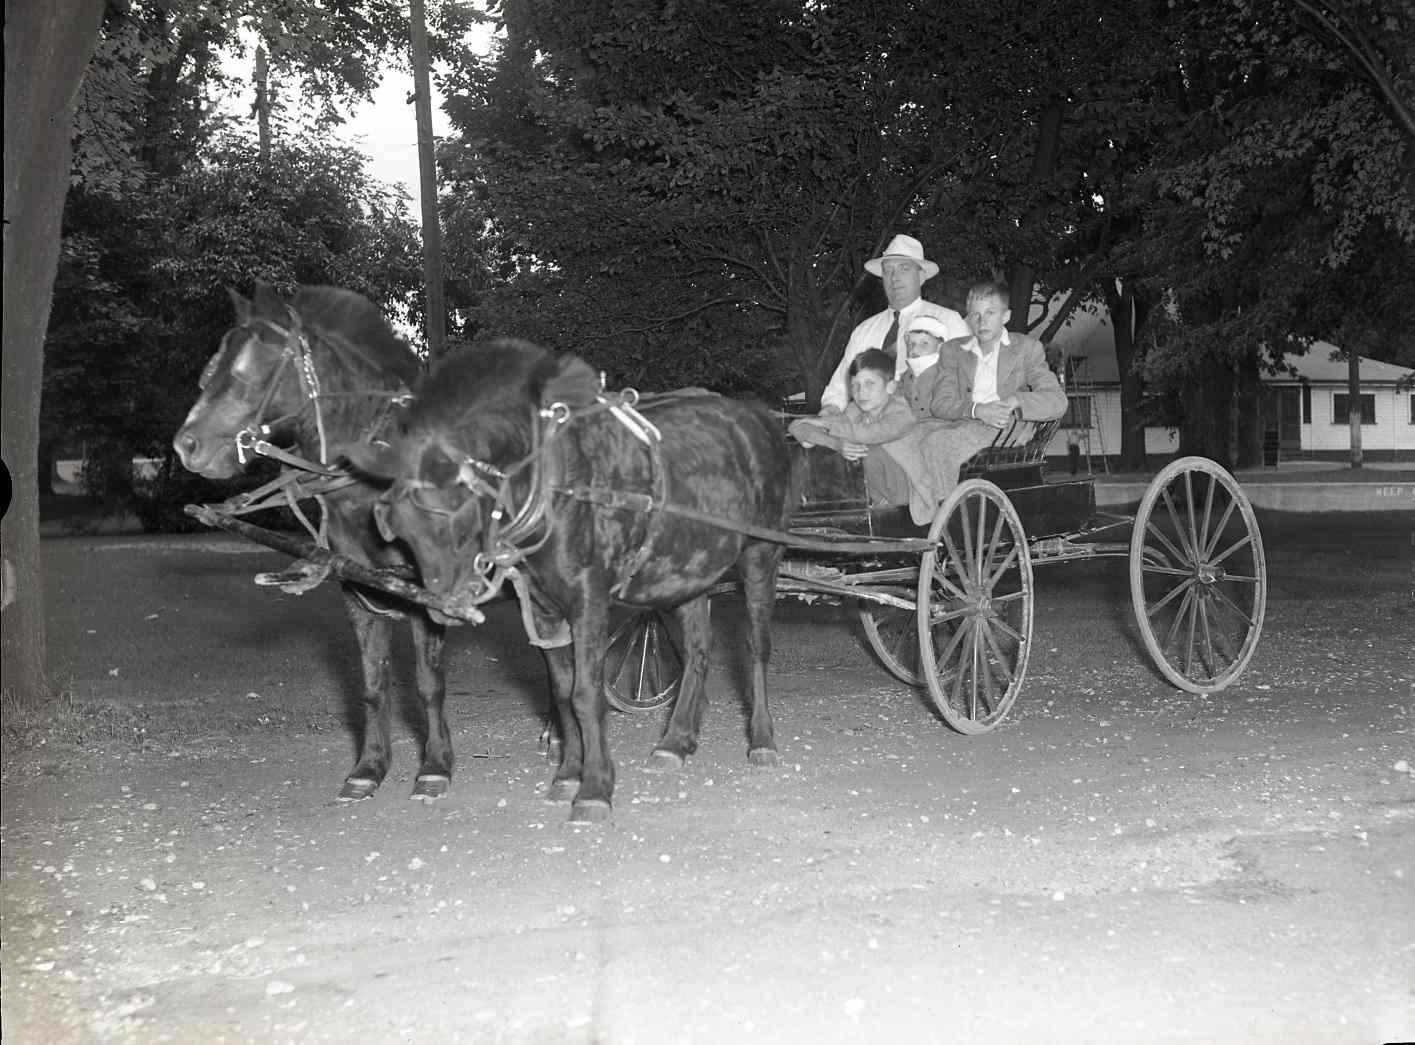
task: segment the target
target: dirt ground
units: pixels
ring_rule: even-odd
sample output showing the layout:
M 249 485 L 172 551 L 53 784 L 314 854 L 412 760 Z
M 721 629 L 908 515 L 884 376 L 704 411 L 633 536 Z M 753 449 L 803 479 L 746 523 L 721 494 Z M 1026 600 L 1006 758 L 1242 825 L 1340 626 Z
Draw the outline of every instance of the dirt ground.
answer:
M 749 768 L 737 692 L 739 616 L 730 597 L 718 602 L 719 651 L 702 750 L 679 775 L 647 771 L 658 714 L 616 715 L 611 728 L 620 777 L 612 823 L 578 828 L 540 794 L 551 773 L 538 746 L 543 675 L 508 606 L 452 643 L 449 706 L 459 762 L 450 798 L 431 806 L 407 801 L 416 767 L 417 710 L 402 715 L 393 773 L 369 802 L 333 801 L 353 758 L 347 699 L 358 670 L 352 638 L 331 589 L 296 598 L 254 587 L 251 574 L 284 564 L 279 556 L 223 538 L 65 538 L 45 541 L 53 659 L 76 695 L 44 729 L 7 717 L 3 777 L 0 993 L 6 1042 L 871 1043 L 1373 1043 L 1415 1039 L 1415 526 L 1407 513 L 1313 517 L 1263 515 L 1271 584 L 1265 636 L 1246 676 L 1228 693 L 1200 699 L 1169 687 L 1148 663 L 1131 621 L 1122 561 L 1049 566 L 1037 574 L 1035 645 L 1026 692 L 998 732 L 973 739 L 950 733 L 920 695 L 894 682 L 871 658 L 846 607 L 781 603 L 772 678 L 781 766 Z M 405 639 L 400 685 L 411 691 Z

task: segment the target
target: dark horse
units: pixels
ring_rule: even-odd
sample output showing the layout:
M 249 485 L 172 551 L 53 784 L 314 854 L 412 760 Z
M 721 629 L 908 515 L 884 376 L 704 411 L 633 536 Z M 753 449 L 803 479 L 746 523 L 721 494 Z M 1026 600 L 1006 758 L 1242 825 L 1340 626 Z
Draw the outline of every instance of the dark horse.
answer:
M 781 424 L 765 409 L 696 390 L 636 400 L 602 393 L 595 371 L 575 356 L 557 356 L 523 342 L 503 341 L 451 357 L 432 372 L 391 447 L 355 446 L 348 453 L 356 468 L 393 482 L 374 514 L 386 537 L 398 537 L 412 549 L 425 584 L 435 593 L 476 604 L 510 578 L 528 611 L 528 636 L 544 650 L 564 742 L 549 796 L 573 799 L 572 821 L 602 821 L 610 814 L 614 776 L 605 727 L 604 662 L 611 600 L 635 607 L 672 608 L 684 637 L 684 681 L 673 712 L 653 754 L 655 764 L 677 767 L 695 750 L 703 712 L 710 637 L 709 590 L 735 565 L 745 594 L 751 659 L 749 758 L 753 764 L 773 765 L 777 757 L 765 683 L 780 544 L 763 538 L 763 529 L 784 527 L 795 489 L 793 465 Z
M 244 468 L 258 439 L 282 442 L 286 460 L 313 466 L 314 471 L 285 473 L 321 499 L 328 546 L 336 553 L 368 566 L 410 565 L 404 550 L 381 539 L 370 512 L 382 489 L 328 466 L 333 446 L 377 437 L 389 424 L 396 400 L 406 396 L 421 376 L 421 362 L 393 332 L 379 309 L 352 291 L 326 287 L 303 287 L 288 305 L 267 285 L 258 284 L 253 302 L 233 293 L 238 322 L 226 335 L 201 378 L 201 394 L 173 441 L 184 467 L 212 479 L 230 478 Z M 445 673 L 443 662 L 445 627 L 402 602 L 344 585 L 344 603 L 357 637 L 362 662 L 364 725 L 358 761 L 342 785 L 340 800 L 367 799 L 384 779 L 390 761 L 389 673 L 395 618 L 407 618 L 413 630 L 418 690 L 426 709 L 427 737 L 413 799 L 434 800 L 448 792 L 454 756 L 444 715 Z

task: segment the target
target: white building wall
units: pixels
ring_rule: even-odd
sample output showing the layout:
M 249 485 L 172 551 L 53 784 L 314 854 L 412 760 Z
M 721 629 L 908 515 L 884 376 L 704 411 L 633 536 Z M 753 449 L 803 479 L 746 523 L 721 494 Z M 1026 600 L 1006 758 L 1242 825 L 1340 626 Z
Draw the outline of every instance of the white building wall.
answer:
M 1122 432 L 1121 413 L 1121 395 L 1118 388 L 1103 387 L 1078 390 L 1077 394 L 1092 396 L 1092 427 L 1090 433 L 1090 453 L 1094 458 L 1103 454 L 1113 457 L 1120 453 Z M 1178 433 L 1175 429 L 1147 427 L 1145 431 L 1145 450 L 1147 454 L 1173 455 L 1178 449 Z M 1067 454 L 1067 431 L 1059 430 L 1048 446 L 1047 455 L 1063 456 Z
M 1411 424 L 1410 393 L 1389 388 L 1362 391 L 1374 395 L 1376 424 L 1362 424 L 1362 450 L 1392 450 L 1415 451 L 1415 424 Z M 1344 388 L 1313 387 L 1311 392 L 1312 414 L 1311 422 L 1301 425 L 1302 450 L 1344 452 L 1350 450 L 1349 427 L 1345 421 L 1335 422 L 1335 395 L 1345 393 Z

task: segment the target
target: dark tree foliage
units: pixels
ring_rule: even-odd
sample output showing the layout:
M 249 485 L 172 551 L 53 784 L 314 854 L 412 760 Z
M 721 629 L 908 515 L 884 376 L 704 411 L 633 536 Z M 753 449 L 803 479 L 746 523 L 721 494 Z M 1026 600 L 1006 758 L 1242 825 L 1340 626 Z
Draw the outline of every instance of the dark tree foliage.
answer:
M 204 486 L 183 474 L 171 458 L 169 441 L 196 395 L 196 376 L 233 320 L 227 288 L 246 291 L 260 278 L 288 292 L 298 284 L 325 283 L 352 288 L 409 319 L 420 285 L 416 230 L 397 202 L 365 175 L 362 156 L 349 149 L 312 143 L 277 148 L 267 164 L 258 161 L 252 141 L 228 137 L 214 144 L 204 163 L 157 182 L 139 197 L 76 192 L 66 215 L 64 244 L 48 341 L 43 415 L 46 434 L 73 449 L 86 448 L 93 491 L 121 501 L 134 492 L 130 463 L 134 457 L 160 459 L 159 489 L 137 483 L 138 508 L 154 498 L 164 503 Z

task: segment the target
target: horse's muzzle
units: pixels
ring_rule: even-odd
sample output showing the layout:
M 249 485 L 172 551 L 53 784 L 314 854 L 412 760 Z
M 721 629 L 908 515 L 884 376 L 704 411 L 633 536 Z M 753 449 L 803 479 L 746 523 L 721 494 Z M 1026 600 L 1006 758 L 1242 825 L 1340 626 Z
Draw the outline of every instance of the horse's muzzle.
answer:
M 190 427 L 184 426 L 174 438 L 173 446 L 184 468 L 208 479 L 229 479 L 240 471 L 233 444 L 224 442 L 203 441 Z

